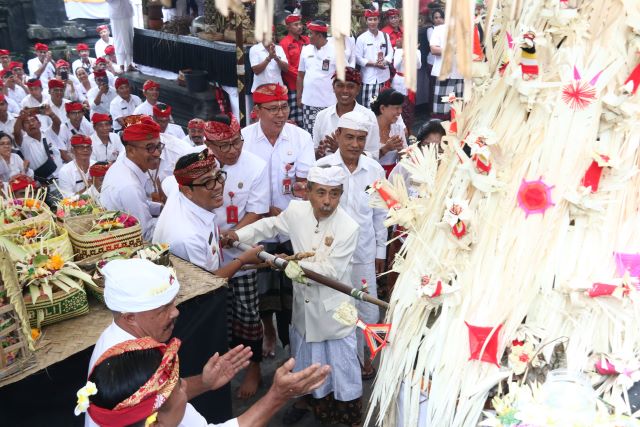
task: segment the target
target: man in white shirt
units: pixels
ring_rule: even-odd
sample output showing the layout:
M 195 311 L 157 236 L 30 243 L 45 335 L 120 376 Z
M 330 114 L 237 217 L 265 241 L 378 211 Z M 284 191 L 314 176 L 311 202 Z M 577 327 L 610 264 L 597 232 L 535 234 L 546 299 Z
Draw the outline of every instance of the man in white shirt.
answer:
M 116 49 L 117 63 L 119 64 L 122 71 L 133 71 L 133 7 L 130 0 L 107 0 L 109 7 L 109 15 L 114 37 L 114 45 Z
M 104 71 L 108 78 L 108 82 L 109 86 L 115 86 L 115 81 L 116 77 L 114 73 L 110 71 L 108 66 L 109 64 L 104 57 L 96 58 L 93 68 L 93 73 L 89 75 L 89 79 L 92 85 L 96 85 L 98 75 L 96 77 L 95 73 L 99 71 Z
M 270 196 L 269 216 L 276 216 L 294 200 L 294 186 L 304 184 L 309 170 L 315 159 L 311 136 L 304 130 L 287 122 L 289 112 L 287 88 L 281 85 L 271 84 L 258 87 L 252 94 L 259 121 L 241 130 L 244 141 L 243 150 L 251 152 L 266 162 L 269 172 L 269 181 L 263 184 L 269 188 Z M 279 273 L 267 272 L 258 276 L 260 286 L 265 290 L 260 296 L 260 308 L 264 326 L 264 337 L 263 352 L 270 355 L 274 354 L 276 342 L 276 332 L 274 328 L 272 318 L 275 312 L 278 325 L 278 335 L 284 347 L 288 344 L 288 325 L 290 321 L 291 282 Z M 291 253 L 291 247 L 287 238 L 271 240 L 264 248 L 271 253 Z
M 116 132 L 120 130 L 124 123 L 124 118 L 130 115 L 134 115 L 135 108 L 141 104 L 141 99 L 136 95 L 131 94 L 129 80 L 123 77 L 118 77 L 115 82 L 115 88 L 118 95 L 111 101 L 110 108 L 110 114 L 114 122 L 114 129 Z
M 170 123 L 171 119 L 171 114 L 172 110 L 171 106 L 164 103 L 157 102 L 152 108 L 154 120 L 160 125 L 161 129 L 161 133 L 165 134 L 170 135 L 180 140 L 182 140 L 187 136 L 181 127 L 173 123 Z
M 363 155 L 366 137 L 371 125 L 367 116 L 353 110 L 340 117 L 336 134 L 339 148 L 337 152 L 318 160 L 317 165 L 322 166 L 327 165 L 339 167 L 347 176 L 340 204 L 345 210 L 358 224 L 360 229 L 357 249 L 353 258 L 351 282 L 354 286 L 366 283 L 368 287 L 368 293 L 377 298 L 376 275 L 383 273 L 386 255 L 387 230 L 383 223 L 386 216 L 386 210 L 369 207 L 369 196 L 366 191 L 376 180 L 385 178 L 385 172 L 378 162 Z M 366 323 L 378 323 L 379 319 L 378 307 L 371 304 L 357 302 L 359 317 Z M 369 358 L 364 358 L 364 349 L 365 343 L 363 333 L 358 332 L 358 351 L 364 378 L 371 378 L 375 371 Z
M 7 70 L 10 68 L 11 58 L 11 52 L 8 50 L 4 49 L 0 49 L 0 70 Z
M 67 119 L 66 115 L 65 106 L 69 101 L 64 98 L 65 87 L 65 83 L 61 80 L 53 78 L 49 80 L 48 84 L 49 96 L 49 104 L 52 110 L 58 117 L 63 124 Z M 64 159 L 62 160 L 69 161 Z
M 119 210 L 129 213 L 138 219 L 142 228 L 143 238 L 148 241 L 152 239 L 157 217 L 162 209 L 162 203 L 148 200 L 145 187 L 148 180 L 147 172 L 158 168 L 163 145 L 160 141 L 160 126 L 147 116 L 143 116 L 138 123 L 127 126 L 122 135 L 125 148 L 125 156 L 115 162 L 106 174 L 101 195 L 101 204 L 108 210 Z
M 4 69 L 0 74 L 6 90 L 7 96 L 14 101 L 19 105 L 26 96 L 27 94 L 24 88 L 16 83 L 16 79 L 12 70 L 8 69 Z
M 464 86 L 464 79 L 457 69 L 455 55 L 453 58 L 451 72 L 445 79 L 441 80 L 439 78 L 442 66 L 442 60 L 444 53 L 444 48 L 446 45 L 448 24 L 443 24 L 435 27 L 432 33 L 430 41 L 430 50 L 434 57 L 434 61 L 431 73 L 435 78 L 433 105 L 433 113 L 430 118 L 436 118 L 442 120 L 450 120 L 450 104 L 441 98 L 446 97 L 452 92 L 456 93 L 456 97 L 462 98 Z
M 331 87 L 332 77 L 335 72 L 335 54 L 334 43 L 327 40 L 328 25 L 322 21 L 316 20 L 306 24 L 311 33 L 309 37 L 310 43 L 302 48 L 298 70 L 297 83 L 297 105 L 303 109 L 303 116 L 304 128 L 307 132 L 312 133 L 316 116 L 319 111 L 334 104 L 336 100 Z
M 288 71 L 288 60 L 281 46 L 275 44 L 272 40 L 268 45 L 264 42 L 260 42 L 251 47 L 249 53 L 250 63 L 254 74 L 253 79 L 252 92 L 259 86 L 263 84 L 274 83 L 283 84 L 282 73 Z
M 390 78 L 390 73 L 389 66 L 393 60 L 393 49 L 388 35 L 378 29 L 379 21 L 379 11 L 375 10 L 365 10 L 365 14 L 368 30 L 357 37 L 355 51 L 357 64 L 361 67 L 363 84 L 362 93 L 360 98 L 361 104 L 368 109 L 373 98 L 377 96 L 383 86 Z
M 198 118 L 194 118 L 189 121 L 187 126 L 188 134 L 183 140 L 192 146 L 195 147 L 201 146 L 204 142 L 204 130 L 205 124 L 204 120 Z
M 5 95 L 0 94 L 0 131 L 5 133 L 9 135 L 13 138 L 16 116 L 13 114 L 8 112 L 8 104 Z
M 111 163 L 115 162 L 119 154 L 125 151 L 119 136 L 112 132 L 112 124 L 111 117 L 105 114 L 96 113 L 91 116 L 94 131 L 91 135 L 92 143 L 92 151 L 91 162 L 104 162 Z
M 47 128 L 43 131 L 37 115 L 32 113 L 27 110 L 22 110 L 16 120 L 14 127 L 14 136 L 16 144 L 18 145 L 25 159 L 29 161 L 30 166 L 33 170 L 35 179 L 44 185 L 49 185 L 53 178 L 57 177 L 58 170 L 62 165 L 62 160 L 57 145 L 57 139 L 61 124 L 59 119 L 52 111 L 50 106 L 45 105 L 43 112 L 50 120 L 52 125 Z
M 37 79 L 29 79 L 26 84 L 29 94 L 24 98 L 20 104 L 20 108 L 24 109 L 27 108 L 39 108 L 46 104 L 50 103 L 50 99 L 49 96 L 43 93 L 43 88 L 41 80 Z M 38 118 L 42 126 L 43 130 L 52 125 L 50 118 L 43 114 L 38 113 Z
M 299 275 L 292 275 L 295 282 L 293 294 L 293 315 L 290 330 L 291 353 L 297 361 L 296 370 L 304 369 L 313 363 L 327 364 L 332 367 L 331 379 L 312 394 L 299 400 L 286 412 L 282 424 L 287 425 L 296 423 L 310 408 L 323 423 L 360 426 L 362 411 L 362 385 L 356 353 L 356 339 L 354 326 L 341 323 L 334 318 L 336 309 L 350 301 L 351 297 Z M 265 218 L 236 231 L 226 232 L 230 239 L 250 243 L 274 237 L 279 234 L 290 237 L 295 253 L 314 251 L 314 256 L 296 263 L 301 267 L 309 269 L 339 281 L 349 283 L 351 276 L 351 261 L 358 242 L 358 225 L 339 205 L 343 191 L 342 186 L 347 174 L 338 167 L 312 167 L 308 174 L 307 191 L 308 201 L 292 201 L 289 206 L 276 217 Z M 296 261 L 290 261 L 286 271 L 295 266 Z
M 72 159 L 71 152 L 71 138 L 75 135 L 83 135 L 88 136 L 93 133 L 93 129 L 90 123 L 84 116 L 84 108 L 82 104 L 78 102 L 69 102 L 65 104 L 66 119 L 61 126 L 61 129 L 58 138 L 59 143 L 58 147 L 64 158 L 67 153 L 70 161 Z
M 98 33 L 100 38 L 96 41 L 94 49 L 96 54 L 96 58 L 102 58 L 105 54 L 105 48 L 109 45 L 113 45 L 114 41 L 112 37 L 110 37 L 110 31 L 108 25 L 101 25 L 96 28 L 97 33 Z
M 93 70 L 93 66 L 96 59 L 89 56 L 90 53 L 88 44 L 82 43 L 77 43 L 76 50 L 80 58 L 76 60 L 72 63 L 72 71 L 75 75 L 77 68 L 84 68 L 87 74 L 91 74 Z
M 27 63 L 30 78 L 40 79 L 43 85 L 47 84 L 48 80 L 55 77 L 55 70 L 52 59 L 52 55 L 47 45 L 40 43 L 36 43 L 34 49 L 35 49 L 36 57 L 29 60 Z
M 111 102 L 117 97 L 117 93 L 114 87 L 110 86 L 107 74 L 104 70 L 96 70 L 93 74 L 96 86 L 89 90 L 87 94 L 87 99 L 89 103 L 92 115 L 96 113 L 109 115 Z
M 160 85 L 156 82 L 152 80 L 147 80 L 143 85 L 143 94 L 145 97 L 145 101 L 135 108 L 134 115 L 142 114 L 152 116 L 153 114 L 153 106 L 155 106 L 158 101 L 160 92 Z
M 351 111 L 357 111 L 369 116 L 371 124 L 376 123 L 376 117 L 374 113 L 356 102 L 356 98 L 360 92 L 362 83 L 360 71 L 350 67 L 346 67 L 345 72 L 345 82 L 340 81 L 334 74 L 333 83 L 333 90 L 337 99 L 337 103 L 319 112 L 316 118 L 313 130 L 313 140 L 317 159 L 334 152 L 338 151 L 338 145 L 335 135 L 339 119 L 344 114 Z M 378 126 L 372 126 L 368 133 L 365 148 L 365 153 L 372 158 L 377 159 L 379 155 L 380 138 Z
M 258 220 L 269 211 L 269 187 L 265 184 L 269 178 L 266 162 L 250 152 L 242 150 L 243 142 L 239 124 L 234 116 L 218 115 L 205 125 L 206 145 L 216 158 L 220 166 L 220 170 L 226 173 L 226 178 L 223 195 L 224 203 L 214 210 L 216 223 L 220 231 L 237 230 Z M 251 348 L 253 355 L 244 379 L 237 392 L 239 398 L 246 399 L 255 395 L 259 386 L 260 378 L 260 364 L 262 356 L 263 330 L 259 311 L 257 277 L 256 270 L 239 271 L 229 280 L 228 305 L 228 329 L 231 339 L 231 346 L 242 344 Z M 223 265 L 227 264 L 240 255 L 241 251 L 230 248 L 223 250 Z
M 91 180 L 89 174 L 89 170 L 92 147 L 92 143 L 91 138 L 85 135 L 77 134 L 71 137 L 70 144 L 72 148 L 73 160 L 62 166 L 58 174 L 58 187 L 64 197 L 69 197 L 80 194 L 88 190 L 91 185 Z

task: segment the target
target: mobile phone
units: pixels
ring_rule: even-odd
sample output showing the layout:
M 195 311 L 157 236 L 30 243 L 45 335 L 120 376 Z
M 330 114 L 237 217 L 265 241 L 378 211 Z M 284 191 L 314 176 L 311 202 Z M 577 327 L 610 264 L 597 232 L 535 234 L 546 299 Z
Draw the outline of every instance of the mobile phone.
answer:
M 61 80 L 65 81 L 68 80 L 69 76 L 69 75 L 68 71 L 64 71 L 64 70 L 60 72 L 60 74 Z
M 96 83 L 99 85 L 97 86 L 106 85 L 108 84 L 108 77 L 101 77 L 97 79 L 96 78 Z
M 37 107 L 38 113 L 39 114 L 45 114 L 46 109 L 45 105 L 39 105 L 41 106 Z

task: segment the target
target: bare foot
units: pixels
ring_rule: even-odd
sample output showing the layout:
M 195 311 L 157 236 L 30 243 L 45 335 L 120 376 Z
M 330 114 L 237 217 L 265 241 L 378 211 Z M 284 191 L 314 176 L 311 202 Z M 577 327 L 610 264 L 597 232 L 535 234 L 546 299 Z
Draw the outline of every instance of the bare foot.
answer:
M 268 357 L 272 358 L 275 357 L 276 337 L 276 331 L 274 326 L 272 317 L 262 319 L 263 323 L 263 327 L 264 333 L 262 350 L 263 352 L 263 357 Z
M 247 399 L 253 397 L 256 393 L 261 381 L 261 375 L 260 364 L 255 362 L 250 362 L 250 363 L 246 370 L 242 383 L 238 389 L 236 394 L 238 398 L 243 399 Z

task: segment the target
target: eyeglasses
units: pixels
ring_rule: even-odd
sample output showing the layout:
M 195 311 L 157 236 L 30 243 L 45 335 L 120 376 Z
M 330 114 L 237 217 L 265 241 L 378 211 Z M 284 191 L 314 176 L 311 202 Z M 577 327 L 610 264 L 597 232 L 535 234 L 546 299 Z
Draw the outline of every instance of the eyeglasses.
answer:
M 238 137 L 240 138 L 235 139 L 227 144 L 221 145 L 216 144 L 210 141 L 207 141 L 209 145 L 214 147 L 219 150 L 221 151 L 219 152 L 225 153 L 229 152 L 232 148 L 238 148 L 244 141 L 242 137 Z
M 262 109 L 266 111 L 271 114 L 276 114 L 281 112 L 285 112 L 289 111 L 289 105 L 287 104 L 281 104 L 281 105 L 270 107 L 265 107 L 261 106 L 260 109 Z
M 214 177 L 202 183 L 198 184 L 192 184 L 188 185 L 193 188 L 194 187 L 204 187 L 208 190 L 214 190 L 217 184 L 223 185 L 226 180 L 227 175 L 226 171 L 219 171 Z
M 145 149 L 148 153 L 152 154 L 156 151 L 160 151 L 160 152 L 164 149 L 165 145 L 164 143 L 160 143 L 156 144 L 148 144 L 144 147 L 135 145 L 133 144 L 128 144 L 136 148 L 138 148 Z

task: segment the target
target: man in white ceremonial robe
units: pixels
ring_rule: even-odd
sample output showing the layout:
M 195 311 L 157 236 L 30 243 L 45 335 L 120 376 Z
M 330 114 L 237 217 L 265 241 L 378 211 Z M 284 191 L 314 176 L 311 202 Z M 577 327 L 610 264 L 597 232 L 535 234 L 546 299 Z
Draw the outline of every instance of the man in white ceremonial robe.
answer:
M 123 133 L 123 143 L 125 147 L 125 155 L 118 159 L 107 172 L 103 184 L 100 200 L 102 205 L 109 210 L 118 210 L 126 212 L 137 218 L 141 225 L 144 239 L 148 241 L 152 239 L 157 217 L 161 212 L 163 205 L 159 202 L 148 200 L 145 188 L 148 178 L 147 172 L 158 168 L 163 145 L 160 141 L 160 128 L 149 116 L 142 116 L 139 122 L 126 127 Z
M 179 312 L 176 306 L 176 298 L 181 286 L 172 269 L 141 259 L 112 260 L 102 269 L 105 279 L 105 304 L 113 314 L 113 321 L 102 333 L 96 343 L 90 360 L 88 372 L 92 371 L 94 365 L 101 355 L 111 347 L 125 341 L 148 336 L 159 342 L 167 342 L 171 337 Z M 207 391 L 217 389 L 228 383 L 238 371 L 246 366 L 251 353 L 249 349 L 238 346 L 221 356 L 213 355 L 202 369 L 202 374 L 182 379 L 187 382 L 187 398 L 191 399 Z M 178 427 L 205 426 L 209 425 L 191 404 L 187 404 L 185 413 Z M 98 427 L 87 413 L 85 420 L 85 427 Z M 229 427 L 238 425 L 229 423 Z
M 357 341 L 354 326 L 348 326 L 334 319 L 335 310 L 344 303 L 350 302 L 351 297 L 302 276 L 290 273 L 288 266 L 287 273 L 294 280 L 292 324 L 290 328 L 291 353 L 296 360 L 296 371 L 315 363 L 328 364 L 332 370 L 330 377 L 322 386 L 290 407 L 282 421 L 286 425 L 297 423 L 310 408 L 322 421 L 356 426 L 361 424 L 361 407 L 362 383 L 356 348 Z M 294 200 L 278 216 L 266 218 L 235 231 L 229 231 L 224 235 L 232 240 L 251 243 L 271 238 L 279 234 L 290 237 L 295 253 L 314 252 L 313 256 L 296 264 L 342 282 L 349 283 L 351 278 L 351 261 L 358 242 L 358 224 L 339 206 L 346 175 L 340 167 L 312 167 L 307 178 L 307 201 Z M 290 266 L 295 266 L 296 262 L 290 261 Z
M 133 71 L 133 39 L 134 35 L 133 26 L 133 19 L 134 11 L 130 0 L 107 0 L 109 7 L 109 15 L 111 26 L 113 33 L 114 44 L 116 52 L 117 62 L 122 71 Z
M 387 230 L 383 223 L 386 216 L 386 210 L 370 208 L 369 203 L 369 196 L 366 190 L 377 180 L 385 177 L 384 169 L 374 160 L 363 154 L 368 129 L 372 126 L 367 116 L 353 110 L 340 117 L 336 134 L 339 148 L 337 152 L 318 160 L 318 166 L 328 165 L 340 168 L 346 175 L 343 195 L 340 203 L 347 213 L 359 224 L 360 230 L 358 245 L 353 260 L 352 273 L 350 282 L 355 286 L 362 286 L 366 283 L 370 295 L 377 298 L 376 274 L 383 273 L 386 255 Z M 376 374 L 370 359 L 364 357 L 365 340 L 363 332 L 358 332 L 358 355 L 363 366 L 362 373 L 363 379 L 371 379 Z M 356 305 L 361 319 L 366 323 L 379 323 L 379 309 L 375 305 L 358 301 Z

